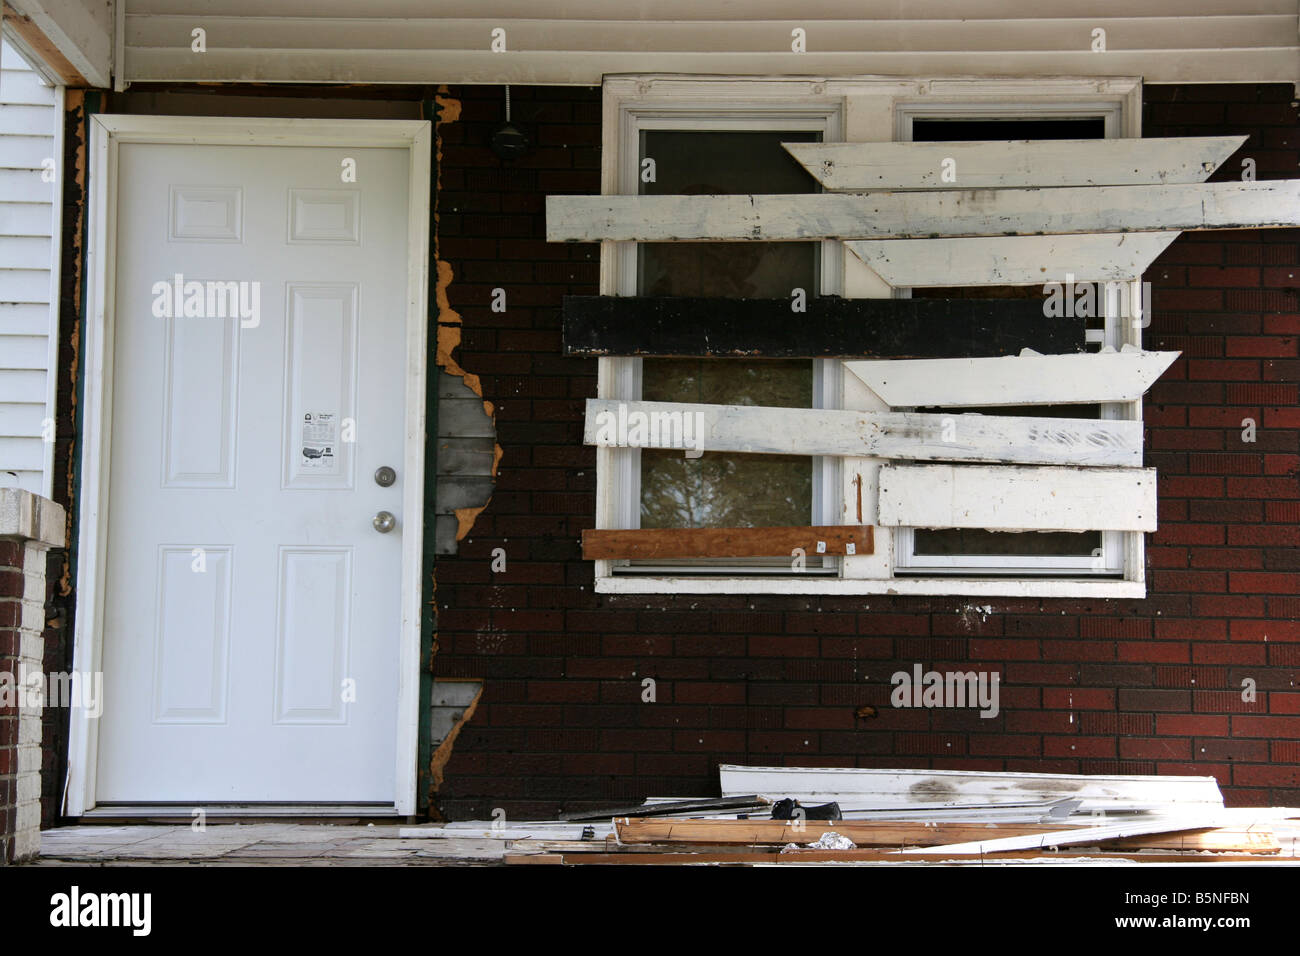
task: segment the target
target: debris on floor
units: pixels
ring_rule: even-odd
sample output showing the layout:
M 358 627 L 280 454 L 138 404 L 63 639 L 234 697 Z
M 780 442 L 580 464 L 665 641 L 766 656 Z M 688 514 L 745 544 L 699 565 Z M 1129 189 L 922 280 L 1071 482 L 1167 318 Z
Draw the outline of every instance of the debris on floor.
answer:
M 1219 864 L 1300 865 L 1300 808 L 1226 807 L 1213 777 L 1115 777 L 946 771 L 723 767 L 721 798 L 655 797 L 637 805 L 566 814 L 567 819 L 534 821 L 465 821 L 414 826 L 277 823 L 214 824 L 196 832 L 188 825 L 64 826 L 43 832 L 40 865 L 170 865 L 196 861 L 210 865 L 401 866 L 424 865 L 770 865 L 837 864 L 901 866 Z
M 1088 865 L 1158 863 L 1267 863 L 1300 865 L 1296 846 L 1300 828 L 1300 808 L 1227 808 L 1213 777 L 1096 776 L 954 771 L 722 767 L 721 801 L 652 799 L 627 813 L 615 814 L 608 826 L 592 824 L 592 836 L 580 840 L 554 830 L 555 824 L 510 824 L 514 839 L 504 857 L 507 864 L 670 864 L 751 865 L 830 862 L 881 865 L 1071 863 Z M 726 808 L 728 799 L 744 805 Z

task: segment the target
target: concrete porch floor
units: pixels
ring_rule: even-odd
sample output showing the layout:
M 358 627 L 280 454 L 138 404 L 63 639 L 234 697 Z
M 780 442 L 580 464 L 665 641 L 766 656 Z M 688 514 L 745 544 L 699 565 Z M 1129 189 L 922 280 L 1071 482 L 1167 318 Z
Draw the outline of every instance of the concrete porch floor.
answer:
M 210 824 L 202 831 L 193 831 L 189 825 L 116 825 L 60 827 L 42 832 L 40 859 L 25 865 L 48 866 L 87 865 L 172 865 L 192 863 L 207 865 L 379 866 L 444 865 L 499 865 L 507 848 L 506 841 L 468 838 L 430 839 L 400 838 L 398 825 L 343 825 L 279 822 L 243 824 Z
M 197 864 L 211 866 L 485 866 L 500 865 L 509 850 L 540 849 L 538 840 L 482 837 L 479 831 L 460 836 L 445 832 L 437 838 L 402 836 L 403 826 L 387 824 L 364 825 L 319 823 L 271 822 L 209 824 L 204 831 L 193 831 L 189 825 L 134 824 L 73 826 L 43 831 L 40 858 L 24 865 L 45 866 L 136 866 Z M 1300 819 L 1270 821 L 1281 845 L 1279 853 L 1256 857 L 1260 864 L 1294 862 L 1300 855 Z M 1189 861 L 1209 862 L 1213 856 L 1194 853 Z M 582 849 L 594 849 L 592 842 L 581 845 Z M 416 829 L 441 829 L 425 825 Z

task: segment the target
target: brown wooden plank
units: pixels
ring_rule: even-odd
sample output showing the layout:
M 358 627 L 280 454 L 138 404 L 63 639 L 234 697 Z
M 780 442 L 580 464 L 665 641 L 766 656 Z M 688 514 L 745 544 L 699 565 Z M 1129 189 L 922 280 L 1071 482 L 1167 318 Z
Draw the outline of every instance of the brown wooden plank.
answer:
M 613 820 L 619 841 L 624 844 L 777 845 L 814 843 L 826 832 L 835 832 L 850 839 L 860 847 L 940 846 L 987 839 L 1082 829 L 1054 824 L 1000 823 L 991 825 L 975 823 L 933 823 L 898 821 L 838 821 L 834 823 L 806 821 L 799 830 L 793 822 L 774 820 L 665 820 L 622 818 Z M 1269 854 L 1279 852 L 1282 847 L 1270 827 L 1246 826 L 1153 834 L 1101 841 L 1096 845 L 1112 849 L 1162 849 Z
M 978 865 L 982 862 L 1013 863 L 1020 861 L 1037 861 L 1047 858 L 1063 862 L 1074 860 L 1116 860 L 1157 864 L 1180 863 L 1243 863 L 1262 862 L 1260 855 L 1225 853 L 1176 853 L 1084 851 L 1076 852 L 1050 851 L 1025 851 L 979 856 L 955 857 L 950 854 L 918 854 L 904 855 L 879 849 L 785 851 L 766 847 L 747 852 L 668 852 L 656 853 L 634 852 L 568 852 L 549 854 L 505 854 L 506 864 L 552 864 L 575 865 L 587 864 L 644 865 L 750 865 L 754 863 L 794 863 L 827 862 L 933 863 Z M 1269 858 L 1268 863 L 1300 866 L 1300 858 Z
M 805 821 L 800 828 L 793 821 L 775 820 L 665 820 L 618 818 L 613 821 L 620 843 L 627 844 L 669 843 L 776 845 L 781 847 L 791 842 L 803 844 L 814 842 L 826 832 L 835 832 L 850 839 L 859 846 L 936 846 L 985 838 L 1024 835 L 1041 832 L 1060 832 L 1064 827 L 1047 824 L 1017 824 L 935 823 L 900 821 Z
M 3 3 L 3 20 L 46 65 L 57 74 L 63 85 L 71 87 L 87 87 L 91 85 L 31 18 L 19 12 L 7 3 Z
M 608 559 L 791 557 L 796 548 L 801 548 L 807 556 L 825 555 L 872 554 L 874 546 L 872 526 L 840 526 L 612 530 L 585 529 L 582 538 L 584 559 Z
M 1248 827 L 1233 827 L 1143 835 L 1113 840 L 1099 844 L 1104 848 L 1127 849 L 1164 849 L 1261 854 L 1273 854 L 1281 852 L 1281 844 L 1273 830 L 1269 827 L 1252 826 Z

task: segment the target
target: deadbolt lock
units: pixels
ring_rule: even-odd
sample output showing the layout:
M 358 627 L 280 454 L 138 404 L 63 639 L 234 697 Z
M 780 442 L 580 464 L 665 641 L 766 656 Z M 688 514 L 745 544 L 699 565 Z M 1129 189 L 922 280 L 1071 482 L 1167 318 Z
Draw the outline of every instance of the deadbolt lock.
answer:
M 374 477 L 375 483 L 382 487 L 388 487 L 394 484 L 397 476 L 395 470 L 389 466 L 382 466 L 376 470 Z

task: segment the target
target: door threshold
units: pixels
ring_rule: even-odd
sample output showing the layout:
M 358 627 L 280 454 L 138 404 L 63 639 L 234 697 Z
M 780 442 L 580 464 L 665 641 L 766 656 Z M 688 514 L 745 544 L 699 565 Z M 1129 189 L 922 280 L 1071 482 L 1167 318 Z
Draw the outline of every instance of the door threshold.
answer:
M 196 811 L 202 811 L 206 820 L 230 818 L 344 818 L 395 819 L 403 818 L 393 804 L 320 804 L 298 803 L 168 803 L 164 804 L 100 804 L 80 815 L 80 820 L 98 822 L 113 820 L 149 820 L 193 822 Z

